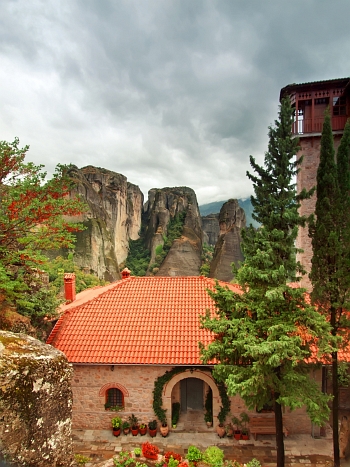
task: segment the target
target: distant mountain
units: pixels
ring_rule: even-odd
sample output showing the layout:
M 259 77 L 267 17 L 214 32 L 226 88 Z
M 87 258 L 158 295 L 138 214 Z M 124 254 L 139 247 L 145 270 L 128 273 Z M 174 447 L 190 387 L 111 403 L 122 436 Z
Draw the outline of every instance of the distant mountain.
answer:
M 246 216 L 246 223 L 248 227 L 251 223 L 255 228 L 259 227 L 259 223 L 256 222 L 252 217 L 253 209 L 250 198 L 245 199 L 238 199 L 239 206 L 244 209 Z M 206 216 L 210 214 L 214 214 L 219 213 L 222 206 L 227 200 L 219 201 L 206 204 L 199 206 L 201 216 Z

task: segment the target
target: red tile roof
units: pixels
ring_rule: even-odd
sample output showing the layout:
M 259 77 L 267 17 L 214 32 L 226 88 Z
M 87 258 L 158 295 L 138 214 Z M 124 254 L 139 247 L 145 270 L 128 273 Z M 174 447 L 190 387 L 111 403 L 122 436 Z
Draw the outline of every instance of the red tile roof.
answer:
M 52 331 L 47 342 L 65 353 L 70 363 L 113 364 L 150 364 L 195 365 L 201 364 L 198 344 L 200 340 L 205 346 L 212 340 L 210 332 L 199 327 L 199 316 L 209 309 L 214 313 L 215 305 L 205 289 L 214 290 L 215 280 L 199 276 L 191 277 L 130 277 L 104 287 L 96 287 L 78 294 L 74 302 L 62 307 L 63 314 Z M 226 285 L 232 290 L 239 292 L 238 286 L 220 282 L 221 286 Z

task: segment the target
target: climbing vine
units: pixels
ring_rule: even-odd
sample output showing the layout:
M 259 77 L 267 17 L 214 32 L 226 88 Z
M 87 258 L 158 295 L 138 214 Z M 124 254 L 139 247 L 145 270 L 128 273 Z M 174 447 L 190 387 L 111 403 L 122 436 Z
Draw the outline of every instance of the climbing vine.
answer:
M 226 386 L 223 382 L 218 382 L 217 385 L 219 392 L 222 404 L 221 409 L 218 415 L 219 424 L 220 423 L 224 423 L 227 415 L 229 414 L 231 406 L 230 399 L 228 398 Z
M 164 375 L 160 376 L 155 380 L 153 394 L 153 409 L 155 414 L 158 418 L 161 423 L 166 422 L 166 409 L 163 409 L 162 405 L 163 405 L 162 395 L 164 386 L 167 382 L 171 380 L 173 376 L 177 374 L 185 371 L 194 367 L 176 367 L 171 370 L 166 371 Z M 230 401 L 228 397 L 226 387 L 223 382 L 216 382 L 219 392 L 222 403 L 221 409 L 218 415 L 219 422 L 224 421 L 226 417 L 230 411 Z

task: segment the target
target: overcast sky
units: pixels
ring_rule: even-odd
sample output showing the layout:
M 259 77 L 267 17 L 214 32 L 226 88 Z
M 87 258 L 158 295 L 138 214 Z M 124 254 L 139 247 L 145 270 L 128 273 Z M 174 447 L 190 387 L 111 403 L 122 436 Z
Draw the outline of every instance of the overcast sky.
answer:
M 350 76 L 350 0 L 344 0 L 170 0 L 3 0 L 1 4 L 0 27 L 0 140 L 12 141 L 18 135 L 22 145 L 29 144 L 28 160 L 43 164 L 50 174 L 57 163 L 75 163 L 79 168 L 90 164 L 124 174 L 130 182 L 139 185 L 146 198 L 149 188 L 186 185 L 194 189 L 200 204 L 224 199 L 248 197 L 253 191 L 246 174 L 251 153 L 261 164 L 267 147 L 268 126 L 277 118 L 280 89 L 288 84 L 345 77 Z

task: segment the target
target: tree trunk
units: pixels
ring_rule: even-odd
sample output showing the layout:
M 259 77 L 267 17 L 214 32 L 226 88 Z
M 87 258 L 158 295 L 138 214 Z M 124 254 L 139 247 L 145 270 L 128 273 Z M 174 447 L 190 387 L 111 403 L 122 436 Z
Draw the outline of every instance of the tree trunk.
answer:
M 282 408 L 280 404 L 275 401 L 274 402 L 275 421 L 276 433 L 277 460 L 277 467 L 284 467 L 285 463 L 284 441 L 283 434 L 283 425 Z M 275 394 L 275 399 L 278 399 L 279 394 Z
M 340 467 L 340 458 L 339 439 L 338 416 L 339 397 L 338 382 L 338 365 L 337 352 L 332 352 L 332 378 L 333 392 L 332 413 L 333 435 L 333 449 L 334 463 L 334 467 Z

